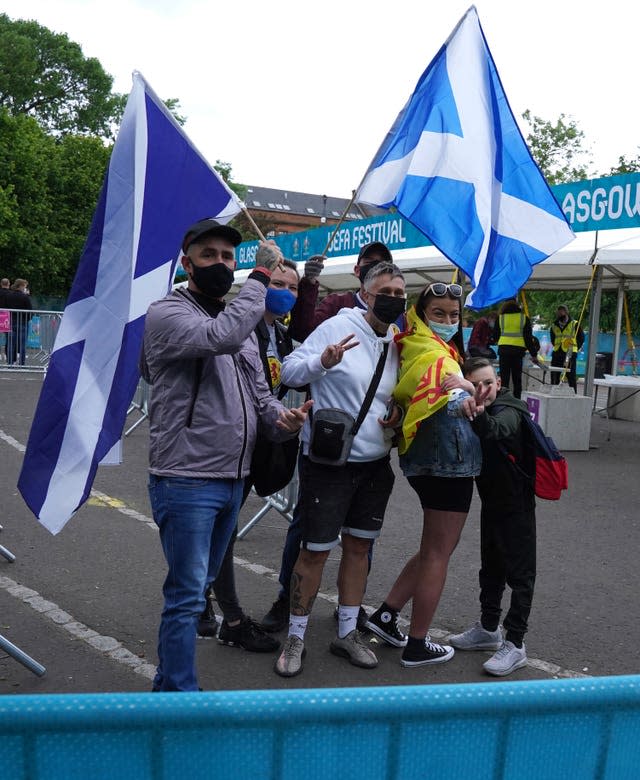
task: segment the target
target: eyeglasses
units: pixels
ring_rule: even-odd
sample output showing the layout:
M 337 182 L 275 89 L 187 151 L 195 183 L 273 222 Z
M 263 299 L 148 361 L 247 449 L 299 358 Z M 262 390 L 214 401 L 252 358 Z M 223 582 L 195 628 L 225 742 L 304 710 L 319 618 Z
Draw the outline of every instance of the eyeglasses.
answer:
M 426 294 L 431 293 L 437 297 L 443 297 L 448 294 L 455 298 L 461 298 L 463 293 L 463 287 L 457 283 L 447 284 L 440 282 L 436 282 L 429 285 L 427 289 Z

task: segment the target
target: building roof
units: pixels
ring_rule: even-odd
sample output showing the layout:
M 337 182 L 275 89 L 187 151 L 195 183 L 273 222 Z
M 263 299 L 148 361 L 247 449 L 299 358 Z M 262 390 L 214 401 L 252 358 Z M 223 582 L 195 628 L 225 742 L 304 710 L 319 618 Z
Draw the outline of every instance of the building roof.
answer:
M 271 188 L 248 185 L 245 198 L 245 202 L 248 209 L 301 215 L 311 218 L 320 218 L 325 217 L 329 220 L 336 220 L 340 218 L 349 203 L 349 199 Z M 345 219 L 354 220 L 385 213 L 383 210 L 363 204 L 353 203 Z

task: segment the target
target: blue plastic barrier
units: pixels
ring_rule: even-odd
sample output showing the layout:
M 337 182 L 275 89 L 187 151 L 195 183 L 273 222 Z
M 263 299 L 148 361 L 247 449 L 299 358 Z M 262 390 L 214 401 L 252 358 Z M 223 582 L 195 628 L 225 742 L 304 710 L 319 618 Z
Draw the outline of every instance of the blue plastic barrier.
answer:
M 376 780 L 438 778 L 569 780 L 635 780 L 640 774 L 640 676 L 475 684 L 268 691 L 234 691 L 192 694 L 13 695 L 0 697 L 0 764 L 2 780 L 146 779 L 239 780 L 249 779 L 308 780 L 335 778 Z

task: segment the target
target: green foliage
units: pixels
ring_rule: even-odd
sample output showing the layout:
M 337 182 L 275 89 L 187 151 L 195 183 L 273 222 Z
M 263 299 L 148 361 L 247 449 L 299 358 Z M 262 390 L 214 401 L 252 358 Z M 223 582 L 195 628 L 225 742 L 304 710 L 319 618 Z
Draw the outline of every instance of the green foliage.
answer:
M 233 181 L 232 178 L 232 164 L 217 159 L 213 167 L 220 175 L 225 182 L 236 194 L 243 202 L 247 191 L 247 186 Z
M 100 139 L 76 135 L 66 135 L 57 138 L 46 133 L 34 118 L 25 115 L 11 116 L 4 108 L 0 111 L 0 274 L 13 279 L 17 277 L 27 278 L 34 293 L 66 297 L 86 238 L 101 186 L 110 152 Z
M 555 319 L 557 306 L 563 304 L 568 307 L 572 318 L 578 319 L 581 314 L 587 290 L 579 291 L 526 291 L 530 316 L 532 320 L 544 327 L 549 327 Z M 601 299 L 599 331 L 611 333 L 615 332 L 617 311 L 617 291 L 603 291 Z M 640 292 L 628 292 L 627 297 L 633 334 L 640 334 Z M 591 297 L 589 296 L 581 323 L 584 329 L 588 330 Z
M 112 137 L 121 117 L 126 97 L 112 92 L 113 78 L 106 73 L 97 59 L 84 57 L 80 46 L 63 34 L 56 34 L 34 21 L 12 20 L 5 14 L 0 14 L 0 105 L 13 115 L 28 115 L 34 117 L 43 128 L 51 133 L 74 133 Z
M 167 108 L 181 127 L 187 122 L 187 118 L 179 113 L 180 107 L 180 103 L 179 99 L 175 98 L 169 98 L 164 101 L 164 103 Z
M 247 186 L 234 182 L 232 178 L 232 164 L 217 159 L 214 168 L 221 176 L 226 183 L 236 194 L 243 203 L 247 193 Z M 259 236 L 254 226 L 245 213 L 241 212 L 229 223 L 240 232 L 244 241 L 258 240 Z M 276 224 L 274 220 L 267 218 L 263 218 L 252 215 L 253 220 L 264 236 L 266 236 L 276 230 Z
M 527 143 L 537 163 L 549 184 L 553 185 L 588 178 L 587 165 L 591 154 L 584 148 L 585 135 L 572 120 L 567 120 L 564 114 L 561 114 L 557 121 L 553 123 L 532 115 L 527 109 L 522 115 L 529 126 L 530 130 L 526 138 Z
M 606 175 L 615 175 L 632 173 L 640 171 L 640 154 L 634 158 L 628 159 L 624 156 L 619 156 L 618 165 L 610 169 L 609 173 Z

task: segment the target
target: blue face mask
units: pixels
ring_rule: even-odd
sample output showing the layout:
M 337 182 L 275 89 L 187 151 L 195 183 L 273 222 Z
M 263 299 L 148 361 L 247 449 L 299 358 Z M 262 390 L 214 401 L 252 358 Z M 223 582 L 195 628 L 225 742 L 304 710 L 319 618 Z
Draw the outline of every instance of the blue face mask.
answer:
M 282 316 L 286 314 L 292 309 L 296 302 L 296 296 L 287 289 L 273 288 L 269 287 L 266 292 L 265 309 L 276 316 Z
M 453 324 L 449 325 L 428 320 L 428 325 L 431 330 L 440 337 L 443 341 L 448 342 L 458 333 L 458 324 Z

